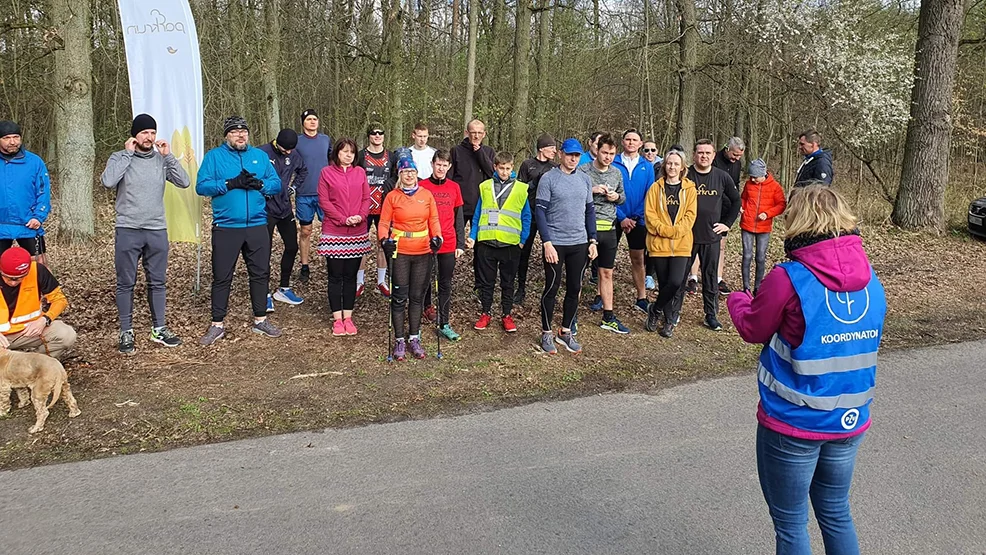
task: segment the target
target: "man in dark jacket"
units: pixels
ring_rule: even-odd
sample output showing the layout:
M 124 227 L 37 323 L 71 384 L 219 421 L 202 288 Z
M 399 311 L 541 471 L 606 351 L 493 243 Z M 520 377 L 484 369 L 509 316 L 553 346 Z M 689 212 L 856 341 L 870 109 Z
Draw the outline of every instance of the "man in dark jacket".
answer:
M 728 140 L 726 146 L 717 153 L 712 165 L 728 173 L 733 180 L 734 188 L 739 192 L 742 163 L 742 158 L 745 151 L 745 142 L 739 137 L 734 136 Z M 720 245 L 720 254 L 718 270 L 719 282 L 719 293 L 727 296 L 732 290 L 723 278 L 726 249 L 727 233 L 723 233 Z M 723 222 L 732 208 L 728 195 L 723 197 L 722 217 Z
M 280 276 L 279 287 L 272 296 L 268 290 L 266 312 L 274 312 L 274 300 L 292 305 L 300 305 L 304 300 L 293 292 L 290 286 L 290 278 L 294 262 L 299 252 L 297 226 L 291 203 L 291 195 L 296 191 L 296 187 L 306 182 L 308 170 L 303 157 L 296 149 L 298 142 L 298 135 L 293 129 L 282 129 L 275 140 L 258 148 L 266 153 L 281 181 L 281 191 L 266 197 L 268 235 L 272 241 L 275 228 L 284 242 L 284 248 L 280 264 Z
M 542 176 L 559 165 L 554 161 L 557 153 L 557 147 L 555 139 L 550 134 L 543 134 L 536 142 L 537 152 L 535 157 L 525 160 L 520 166 L 517 176 L 517 182 L 528 183 L 528 199 L 533 214 L 535 207 L 535 202 L 538 185 Z M 531 255 L 536 236 L 536 226 L 533 226 L 523 248 L 517 273 L 517 287 L 515 293 L 514 304 L 523 305 L 526 295 L 526 283 Z
M 460 185 L 464 206 L 463 214 L 466 221 L 471 222 L 478 200 L 480 183 L 492 177 L 494 172 L 493 163 L 495 152 L 493 148 L 482 144 L 486 135 L 485 123 L 477 119 L 468 123 L 467 130 L 467 135 L 462 142 L 452 148 L 451 154 L 452 162 L 452 172 L 451 179 Z
M 802 187 L 816 181 L 831 185 L 834 173 L 831 153 L 822 149 L 820 145 L 821 135 L 814 129 L 808 129 L 798 137 L 798 150 L 805 158 L 798 170 L 795 182 L 795 187 Z

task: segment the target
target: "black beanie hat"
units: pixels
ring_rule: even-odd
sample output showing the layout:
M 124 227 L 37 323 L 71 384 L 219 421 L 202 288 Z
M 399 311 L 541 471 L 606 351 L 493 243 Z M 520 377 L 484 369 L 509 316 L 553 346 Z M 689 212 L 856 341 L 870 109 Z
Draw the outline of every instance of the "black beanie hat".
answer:
M 283 149 L 288 150 L 292 150 L 297 146 L 298 136 L 294 130 L 286 128 L 280 131 L 276 139 L 276 144 Z
M 557 146 L 555 139 L 549 134 L 545 133 L 538 138 L 537 143 L 537 150 L 548 147 Z
M 133 121 L 130 132 L 131 137 L 136 137 L 137 134 L 145 130 L 151 129 L 157 131 L 157 124 L 154 118 L 147 114 L 142 113 L 136 116 Z
M 246 120 L 242 116 L 234 115 L 229 117 L 224 121 L 223 128 L 223 132 L 224 136 L 233 130 L 249 130 Z
M 7 120 L 3 120 L 5 121 L 0 121 L 0 138 L 10 135 L 23 135 L 20 127 L 17 123 Z
M 307 117 L 312 116 L 318 117 L 318 115 L 315 109 L 308 109 L 304 111 L 303 111 L 301 115 L 301 119 L 302 125 L 307 118 Z

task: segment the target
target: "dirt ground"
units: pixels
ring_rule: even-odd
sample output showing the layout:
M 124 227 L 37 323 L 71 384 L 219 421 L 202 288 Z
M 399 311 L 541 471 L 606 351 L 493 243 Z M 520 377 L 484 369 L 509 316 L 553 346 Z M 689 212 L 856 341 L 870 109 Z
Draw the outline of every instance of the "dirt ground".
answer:
M 472 330 L 477 304 L 470 290 L 469 259 L 460 260 L 454 300 L 453 324 L 464 336 L 456 345 L 443 342 L 444 359 L 436 359 L 434 333 L 424 333 L 427 360 L 387 363 L 387 301 L 370 290 L 357 303 L 356 320 L 361 332 L 355 337 L 331 337 L 323 261 L 314 257 L 310 284 L 295 286 L 306 302 L 297 308 L 278 304 L 272 320 L 285 330 L 282 339 L 269 339 L 251 333 L 245 268 L 240 264 L 234 283 L 226 339 L 209 348 L 196 343 L 209 323 L 209 237 L 203 244 L 202 291 L 194 293 L 196 251 L 194 245 L 173 245 L 169 271 L 168 324 L 186 340 L 182 348 L 166 349 L 149 342 L 149 316 L 142 282 L 136 293 L 137 355 L 129 357 L 118 354 L 111 218 L 101 216 L 100 238 L 92 244 L 65 247 L 52 240 L 50 262 L 72 305 L 63 318 L 80 332 L 76 356 L 65 364 L 83 415 L 69 421 L 64 404 L 54 406 L 45 431 L 34 436 L 27 435 L 34 411 L 18 408 L 0 422 L 0 467 L 5 469 L 146 451 L 290 431 L 459 414 L 543 400 L 619 391 L 649 392 L 686 381 L 752 371 L 759 346 L 744 345 L 731 326 L 722 301 L 720 314 L 726 329 L 716 334 L 702 327 L 701 297 L 689 296 L 675 337 L 671 341 L 643 331 L 644 316 L 629 309 L 633 299 L 626 253 L 622 253 L 617 271 L 617 314 L 633 332 L 624 337 L 598 329 L 600 316 L 580 308 L 581 355 L 543 356 L 537 345 L 540 333 L 535 303 L 516 309 L 520 332 L 509 337 L 495 324 L 482 333 Z M 876 271 L 886 285 L 890 305 L 883 346 L 889 349 L 986 338 L 985 245 L 957 231 L 940 238 L 876 226 L 864 228 L 864 240 Z M 737 235 L 729 240 L 726 279 L 739 285 L 740 243 Z M 769 263 L 777 262 L 783 254 L 779 237 L 773 239 Z M 536 266 L 529 291 L 539 291 L 543 272 Z M 582 296 L 591 298 L 594 291 L 588 284 Z

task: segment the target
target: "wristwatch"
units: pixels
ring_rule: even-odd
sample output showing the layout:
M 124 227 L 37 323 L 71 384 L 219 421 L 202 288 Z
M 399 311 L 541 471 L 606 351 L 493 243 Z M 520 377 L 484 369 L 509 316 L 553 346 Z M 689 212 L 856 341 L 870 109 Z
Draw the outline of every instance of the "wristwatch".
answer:
M 45 320 L 46 323 L 45 324 L 46 327 L 50 326 L 52 322 L 52 320 L 48 315 L 44 314 L 42 316 Z
M 590 239 L 589 242 L 592 245 L 597 245 L 598 243 L 597 239 Z

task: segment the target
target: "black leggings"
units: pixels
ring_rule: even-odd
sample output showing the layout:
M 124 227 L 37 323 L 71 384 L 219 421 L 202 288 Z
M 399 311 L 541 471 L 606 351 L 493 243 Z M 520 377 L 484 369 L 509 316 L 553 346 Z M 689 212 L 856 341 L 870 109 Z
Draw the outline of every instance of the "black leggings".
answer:
M 352 258 L 336 258 L 326 257 L 328 280 L 328 296 L 331 312 L 352 311 L 355 303 L 357 286 L 356 280 L 362 258 L 358 257 Z
M 700 262 L 700 269 L 702 286 L 703 310 L 706 316 L 717 316 L 719 292 L 718 287 L 718 265 L 720 250 L 720 241 L 708 244 L 694 244 L 689 263 L 697 256 Z M 676 314 L 680 312 L 685 292 L 685 283 L 679 289 L 674 301 Z
M 452 283 L 456 260 L 454 253 L 442 253 L 437 255 L 438 263 L 438 304 L 439 326 L 450 323 Z M 424 306 L 431 306 L 433 302 L 434 259 L 431 259 L 429 269 L 428 284 L 425 290 Z
M 405 338 L 405 308 L 406 306 L 407 328 L 409 335 L 419 335 L 425 290 L 429 287 L 429 271 L 431 254 L 415 255 L 399 254 L 392 264 L 391 315 L 396 339 Z
M 563 305 L 562 329 L 570 329 L 576 315 L 582 283 L 583 276 L 588 264 L 588 243 L 578 245 L 566 246 L 554 246 L 558 256 L 558 262 L 553 265 L 544 260 L 545 284 L 541 300 L 541 312 L 542 329 L 545 333 L 551 331 L 557 293 L 562 279 L 562 266 L 564 266 L 566 289 Z
M 655 312 L 662 311 L 667 321 L 672 322 L 678 317 L 674 312 L 674 300 L 677 293 L 683 284 L 690 266 L 691 257 L 649 257 L 649 263 L 653 265 L 658 283 L 659 291 L 657 298 L 650 306 L 650 310 Z
M 268 231 L 272 242 L 275 227 L 284 244 L 284 248 L 280 263 L 280 276 L 279 287 L 290 287 L 290 278 L 295 260 L 299 251 L 298 242 L 298 230 L 293 216 L 281 219 L 276 219 L 268 217 Z

